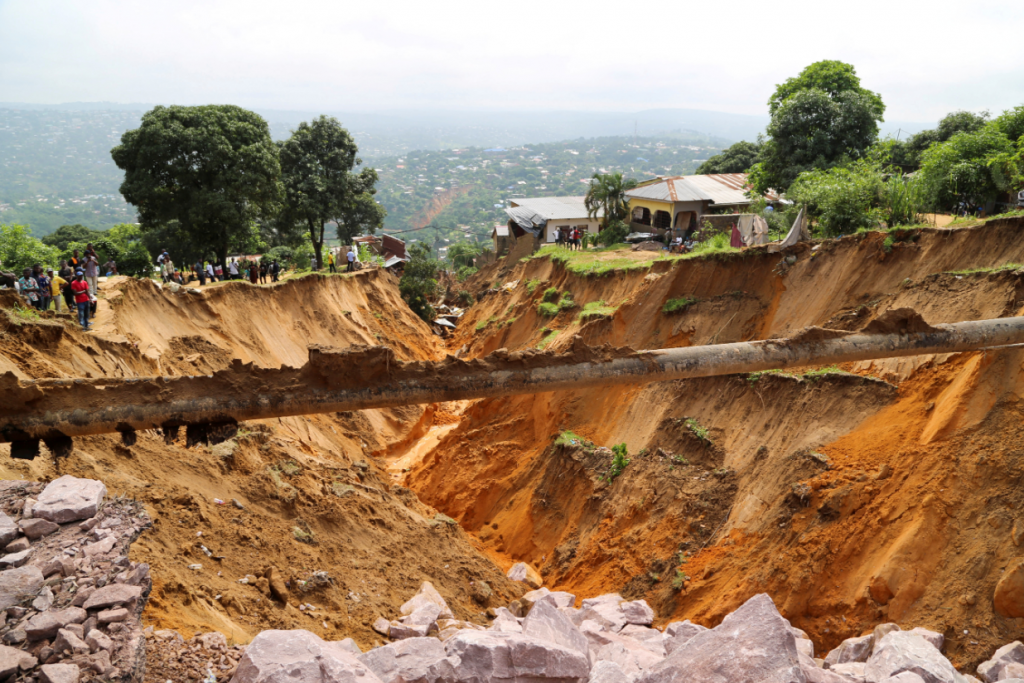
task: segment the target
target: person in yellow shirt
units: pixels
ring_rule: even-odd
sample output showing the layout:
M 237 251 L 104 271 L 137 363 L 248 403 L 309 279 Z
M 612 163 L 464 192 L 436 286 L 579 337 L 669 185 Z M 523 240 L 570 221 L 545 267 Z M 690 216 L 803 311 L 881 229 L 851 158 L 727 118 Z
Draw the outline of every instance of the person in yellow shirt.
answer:
M 329 267 L 329 273 L 336 273 L 335 260 L 333 252 L 329 248 L 327 256 L 327 263 Z
M 55 312 L 60 312 L 61 308 L 62 294 L 62 289 L 68 284 L 66 280 L 55 274 L 52 269 L 48 269 L 47 272 L 51 285 L 51 295 L 53 299 Z

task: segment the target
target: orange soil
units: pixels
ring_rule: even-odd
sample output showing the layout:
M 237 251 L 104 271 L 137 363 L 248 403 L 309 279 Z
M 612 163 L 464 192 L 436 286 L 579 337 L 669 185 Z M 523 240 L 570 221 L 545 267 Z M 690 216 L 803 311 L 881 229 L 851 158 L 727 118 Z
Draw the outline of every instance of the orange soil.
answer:
M 861 362 L 845 369 L 897 383 L 899 387 L 848 375 L 804 380 L 723 378 L 480 401 L 469 407 L 462 425 L 447 433 L 406 479 L 424 501 L 457 518 L 503 566 L 520 559 L 535 563 L 549 584 L 584 595 L 614 590 L 648 598 L 664 618 L 690 618 L 711 625 L 755 592 L 768 591 L 792 621 L 812 635 L 820 650 L 888 619 L 946 632 L 950 654 L 959 665 L 976 663 L 1015 636 L 1020 625 L 993 612 L 990 595 L 1004 565 L 1019 553 L 1010 533 L 1024 497 L 1017 493 L 1019 440 L 1020 350 Z M 450 344 L 472 355 L 536 345 L 553 328 L 559 335 L 547 348 L 565 347 L 577 333 L 589 341 L 651 348 L 785 336 L 809 325 L 856 328 L 892 309 L 911 306 L 933 323 L 1021 314 L 1024 277 L 1012 271 L 956 276 L 947 272 L 1024 261 L 1023 220 L 1013 219 L 962 230 L 923 230 L 915 242 L 897 243 L 890 254 L 882 250 L 882 235 L 857 236 L 796 249 L 796 264 L 754 250 L 706 261 L 654 262 L 651 269 L 590 278 L 575 276 L 545 258 L 516 264 L 504 277 L 521 283 L 511 292 L 491 293 L 470 310 Z M 549 286 L 571 292 L 579 305 L 600 299 L 618 306 L 611 318 L 580 324 L 576 309 L 546 320 L 535 313 L 540 294 Z M 552 446 L 555 435 L 568 429 L 603 446 L 626 442 L 633 461 L 613 483 L 604 480 L 611 458 L 585 449 Z M 686 295 L 700 299 L 681 314 L 662 314 L 664 301 Z M 686 426 L 688 416 L 710 430 L 711 447 L 700 442 Z M 531 295 L 522 284 L 539 280 Z M 494 319 L 478 333 L 475 323 Z

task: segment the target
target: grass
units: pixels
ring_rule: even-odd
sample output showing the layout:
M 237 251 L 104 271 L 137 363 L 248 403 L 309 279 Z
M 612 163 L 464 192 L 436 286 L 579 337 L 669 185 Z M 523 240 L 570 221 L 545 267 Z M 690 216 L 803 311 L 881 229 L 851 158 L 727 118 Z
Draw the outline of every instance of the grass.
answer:
M 316 543 L 315 535 L 310 531 L 299 526 L 292 526 L 292 532 L 295 539 L 300 542 L 312 545 Z
M 545 335 L 537 345 L 536 348 L 539 350 L 543 350 L 558 336 L 559 332 L 558 330 L 550 330 L 546 328 L 541 328 Z
M 1001 266 L 989 267 L 983 267 L 951 271 L 946 271 L 946 274 L 963 276 L 968 275 L 987 274 L 1008 271 L 1012 271 L 1024 268 L 1024 264 L 1012 263 L 1008 263 Z
M 692 418 L 687 418 L 685 422 L 687 429 L 704 444 L 709 446 L 713 444 L 712 440 L 710 438 L 710 433 L 708 428 L 704 427 L 696 420 Z
M 538 314 L 544 317 L 554 317 L 558 315 L 559 311 L 559 307 L 554 303 L 543 302 L 538 305 Z
M 571 446 L 583 444 L 584 439 L 571 431 L 567 430 L 560 433 L 553 443 L 557 446 Z
M 497 317 L 492 315 L 488 318 L 477 323 L 476 328 L 475 326 L 476 331 L 481 331 L 490 324 L 497 321 Z
M 662 313 L 669 314 L 685 311 L 689 307 L 701 301 L 695 297 L 687 296 L 680 298 L 670 299 L 662 306 Z
M 558 303 L 558 307 L 560 311 L 570 310 L 577 307 L 576 303 L 573 299 L 573 295 L 569 291 L 563 293 L 561 299 Z
M 628 252 L 629 245 L 619 245 L 602 249 L 591 249 L 584 251 L 573 251 L 557 246 L 549 245 L 541 248 L 532 258 L 550 257 L 552 261 L 561 264 L 570 273 L 584 277 L 609 275 L 615 272 L 622 272 L 632 270 L 646 270 L 650 268 L 653 260 L 635 260 L 627 258 L 602 258 L 601 254 L 618 251 Z
M 16 323 L 20 321 L 34 322 L 41 320 L 41 317 L 38 310 L 34 308 L 21 306 L 16 304 L 11 310 L 14 316 Z
M 554 287 L 550 287 L 543 292 L 542 297 L 542 302 L 553 303 L 558 301 L 560 293 L 558 289 Z
M 526 282 L 525 285 L 528 294 L 532 295 L 541 281 L 537 279 L 531 279 Z
M 780 369 L 776 369 L 761 371 L 750 373 L 746 376 L 747 381 L 754 384 L 764 377 L 771 375 L 813 381 L 829 375 L 850 375 L 855 374 L 844 371 L 836 365 L 829 365 L 831 366 L 813 369 L 800 373 L 787 372 Z
M 595 319 L 610 317 L 614 314 L 618 307 L 609 306 L 603 299 L 586 304 L 578 317 L 580 322 L 586 322 L 590 320 Z

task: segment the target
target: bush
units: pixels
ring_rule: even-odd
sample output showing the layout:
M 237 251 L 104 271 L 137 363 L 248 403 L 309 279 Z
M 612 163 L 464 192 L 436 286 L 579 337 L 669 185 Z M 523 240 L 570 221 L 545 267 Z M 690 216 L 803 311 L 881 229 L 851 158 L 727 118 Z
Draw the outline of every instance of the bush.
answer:
M 270 249 L 264 253 L 263 258 L 270 260 L 275 260 L 282 265 L 295 265 L 295 256 L 294 249 L 287 246 L 278 246 Z
M 685 311 L 690 306 L 698 302 L 700 300 L 695 297 L 686 296 L 688 297 L 677 298 L 668 300 L 663 306 L 662 312 L 668 314 Z
M 551 287 L 544 291 L 542 297 L 542 301 L 552 303 L 558 301 L 560 292 L 557 288 Z
M 422 243 L 414 243 L 408 250 L 410 260 L 406 265 L 399 286 L 400 293 L 412 311 L 422 319 L 429 322 L 435 318 L 435 312 L 429 300 L 437 295 L 438 285 L 437 277 L 441 267 L 439 261 L 431 257 L 430 247 Z
M 464 307 L 468 307 L 474 304 L 475 300 L 471 293 L 466 290 L 460 290 L 458 293 L 458 300 L 460 304 Z
M 613 220 L 604 229 L 600 231 L 596 239 L 598 243 L 608 246 L 624 242 L 630 231 L 629 227 L 623 221 Z
M 625 443 L 621 443 L 612 447 L 613 456 L 611 466 L 608 471 L 606 477 L 609 482 L 613 480 L 623 472 L 630 463 L 630 459 L 627 457 L 628 453 L 627 447 Z
M 459 268 L 457 272 L 457 278 L 460 282 L 464 281 L 477 272 L 479 272 L 477 268 L 470 266 L 464 266 Z
M 15 225 L 0 225 L 0 262 L 4 271 L 14 271 L 19 278 L 23 269 L 31 267 L 37 263 L 57 267 L 61 252 L 56 248 L 45 244 L 40 240 L 32 236 L 27 226 Z
M 873 209 L 878 206 L 884 183 L 879 169 L 867 163 L 858 163 L 851 166 L 809 171 L 800 174 L 786 195 L 796 203 L 805 205 L 809 217 L 816 220 L 819 231 L 826 237 L 855 232 L 859 229 L 875 226 L 881 217 Z
M 1004 178 L 989 162 L 1013 152 L 1013 145 L 1007 137 L 990 126 L 973 133 L 962 132 L 952 136 L 948 141 L 932 145 L 922 154 L 920 175 L 924 184 L 928 201 L 936 208 L 956 208 L 960 202 L 976 205 L 983 204 L 1008 188 L 1003 186 Z
M 558 307 L 560 311 L 570 310 L 576 307 L 577 305 L 573 299 L 571 292 L 565 292 L 558 303 Z
M 543 302 L 538 305 L 538 314 L 544 317 L 554 317 L 558 315 L 559 311 L 559 307 L 553 303 Z

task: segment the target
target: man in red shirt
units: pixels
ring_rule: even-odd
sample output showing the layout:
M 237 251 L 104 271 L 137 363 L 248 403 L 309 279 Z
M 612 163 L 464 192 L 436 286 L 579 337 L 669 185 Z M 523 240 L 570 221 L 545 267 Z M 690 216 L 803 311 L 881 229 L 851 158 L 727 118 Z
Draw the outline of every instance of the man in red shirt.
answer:
M 78 312 L 79 321 L 85 331 L 90 329 L 89 317 L 90 313 L 90 300 L 89 285 L 85 280 L 83 271 L 80 269 L 75 271 L 75 278 L 70 285 Z

